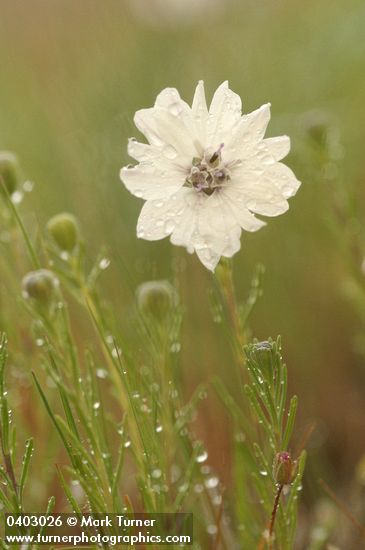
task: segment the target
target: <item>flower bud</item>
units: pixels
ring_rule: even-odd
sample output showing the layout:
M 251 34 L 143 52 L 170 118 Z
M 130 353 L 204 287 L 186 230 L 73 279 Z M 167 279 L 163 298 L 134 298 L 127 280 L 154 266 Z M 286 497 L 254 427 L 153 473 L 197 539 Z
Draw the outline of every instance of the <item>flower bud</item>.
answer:
M 10 195 L 13 194 L 16 189 L 19 179 L 19 167 L 17 157 L 13 153 L 5 151 L 0 151 L 0 188 L 3 189 L 4 185 L 6 190 Z
M 172 285 L 167 280 L 160 280 L 158 281 L 149 281 L 141 284 L 137 289 L 137 302 L 139 307 L 144 313 L 152 316 L 159 320 L 165 318 L 178 303 L 178 299 L 176 291 Z
M 22 284 L 23 294 L 24 298 L 31 300 L 42 306 L 49 306 L 53 300 L 59 284 L 58 280 L 53 273 L 45 269 L 40 269 L 40 270 L 29 272 L 23 279 Z
M 274 463 L 274 477 L 276 481 L 279 485 L 287 485 L 291 484 L 295 476 L 296 462 L 292 460 L 290 454 L 284 450 L 283 452 L 277 453 Z
M 79 226 L 76 217 L 68 213 L 60 213 L 49 220 L 47 224 L 47 230 L 60 250 L 68 252 L 72 252 L 78 243 L 79 237 Z

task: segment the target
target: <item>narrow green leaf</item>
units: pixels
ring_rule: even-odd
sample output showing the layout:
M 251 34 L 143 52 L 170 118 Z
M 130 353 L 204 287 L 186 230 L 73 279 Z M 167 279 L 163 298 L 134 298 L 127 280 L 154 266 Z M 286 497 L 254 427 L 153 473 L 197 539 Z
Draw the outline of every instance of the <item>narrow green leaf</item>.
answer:
M 289 412 L 288 413 L 288 417 L 282 442 L 282 450 L 287 450 L 293 430 L 294 426 L 297 408 L 298 404 L 298 400 L 297 396 L 293 396 L 290 402 Z
M 22 502 L 23 493 L 29 469 L 31 459 L 34 448 L 34 441 L 32 437 L 26 441 L 25 446 L 25 452 L 23 457 L 21 474 L 19 486 L 19 494 L 20 502 Z

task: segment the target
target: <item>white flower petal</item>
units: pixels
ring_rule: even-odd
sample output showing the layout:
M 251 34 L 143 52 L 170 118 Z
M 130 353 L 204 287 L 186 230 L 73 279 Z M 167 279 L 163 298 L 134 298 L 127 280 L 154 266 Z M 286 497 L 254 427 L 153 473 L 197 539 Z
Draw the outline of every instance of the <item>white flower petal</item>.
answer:
M 145 136 L 151 145 L 162 147 L 173 147 L 176 152 L 176 158 L 178 158 L 180 163 L 185 164 L 191 163 L 191 159 L 200 153 L 197 149 L 197 140 L 192 139 L 191 130 L 186 126 L 185 121 L 164 109 L 151 108 L 137 111 L 134 118 L 134 121 L 137 127 Z
M 224 143 L 229 136 L 233 126 L 240 120 L 242 105 L 240 97 L 228 88 L 228 80 L 219 86 L 214 95 L 209 110 L 209 115 L 207 123 L 207 141 L 206 145 L 209 147 L 218 148 L 220 143 Z
M 128 155 L 140 162 L 153 162 L 158 160 L 161 156 L 161 149 L 151 145 L 143 143 L 137 142 L 134 137 L 128 140 Z
M 235 171 L 231 181 L 231 192 L 235 192 L 240 194 L 243 203 L 248 210 L 254 213 L 267 216 L 276 216 L 281 214 L 288 210 L 289 206 L 287 201 L 279 189 L 274 183 L 273 179 L 267 174 L 263 170 L 251 171 L 240 169 Z
M 131 193 L 140 198 L 147 199 L 165 199 L 178 191 L 184 184 L 187 175 L 171 166 L 166 166 L 159 164 L 157 168 L 154 164 L 148 163 L 142 163 L 136 166 L 122 168 L 120 172 L 120 178 Z
M 190 109 L 186 102 L 182 100 L 178 91 L 176 88 L 169 87 L 161 91 L 158 95 L 155 102 L 155 107 L 171 110 L 173 114 L 177 115 L 185 108 Z
M 245 198 L 234 186 L 228 187 L 221 192 L 223 197 L 229 207 L 231 214 L 236 220 L 243 230 L 250 232 L 254 232 L 260 229 L 266 225 L 267 223 L 255 217 L 245 206 Z
M 273 184 L 280 192 L 285 199 L 289 198 L 295 195 L 301 184 L 296 178 L 294 174 L 290 168 L 284 164 L 277 162 L 265 171 L 264 176 L 263 176 L 265 180 Z
M 251 156 L 253 151 L 257 145 L 263 138 L 270 119 L 270 105 L 269 103 L 262 106 L 258 109 L 248 114 L 242 116 L 239 121 L 235 124 L 225 145 L 223 152 L 224 159 L 226 162 L 230 162 Z
M 196 249 L 197 256 L 206 268 L 213 272 L 215 269 L 221 257 L 221 254 L 213 251 L 210 245 L 204 243 Z
M 214 270 L 221 256 L 232 257 L 240 248 L 241 227 L 232 215 L 229 208 L 223 196 L 219 193 L 213 193 L 201 206 L 198 218 L 198 230 L 194 245 L 197 254 L 200 259 L 209 270 Z
M 139 217 L 137 228 L 137 236 L 147 240 L 159 240 L 170 235 L 180 227 L 180 223 L 184 228 L 190 221 L 193 231 L 196 224 L 193 219 L 194 210 L 191 206 L 189 199 L 194 196 L 199 197 L 196 191 L 186 188 L 182 188 L 175 194 L 164 200 L 149 200 L 144 204 Z M 185 230 L 183 233 L 185 241 L 179 242 L 173 243 L 188 246 L 189 239 Z
M 197 86 L 195 92 L 192 105 L 192 112 L 197 130 L 197 132 L 202 144 L 204 144 L 206 140 L 206 126 L 208 118 L 208 111 L 205 94 L 204 85 L 204 81 L 199 81 Z
M 286 135 L 270 138 L 263 139 L 263 143 L 267 146 L 268 150 L 275 160 L 275 161 L 279 161 L 289 154 L 290 148 L 290 138 Z
M 194 252 L 194 239 L 197 233 L 198 218 L 201 207 L 207 198 L 205 194 L 199 194 L 195 189 L 184 188 L 179 193 L 185 193 L 182 198 L 184 205 L 184 210 L 177 223 L 176 223 L 170 238 L 171 243 L 181 246 L 185 246 L 189 252 Z

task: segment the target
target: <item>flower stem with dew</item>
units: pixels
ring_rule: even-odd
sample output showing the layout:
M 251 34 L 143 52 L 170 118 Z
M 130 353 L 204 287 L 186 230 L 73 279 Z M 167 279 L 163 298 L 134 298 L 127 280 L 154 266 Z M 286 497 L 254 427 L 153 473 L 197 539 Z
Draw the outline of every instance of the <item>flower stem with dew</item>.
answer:
M 109 370 L 116 387 L 118 390 L 117 392 L 121 402 L 122 408 L 125 412 L 130 410 L 129 404 L 131 401 L 130 396 L 128 396 L 128 392 L 122 383 L 119 375 L 118 374 L 118 367 L 115 363 L 103 334 L 102 329 L 102 325 L 97 307 L 86 285 L 81 285 L 81 291 L 84 297 L 85 303 L 92 319 L 95 330 L 98 336 L 100 337 L 102 345 L 102 351 L 107 363 L 109 366 Z M 128 423 L 132 439 L 136 449 L 136 456 L 142 456 L 143 449 L 143 444 L 141 436 L 139 432 L 137 422 L 129 422 Z M 134 415 L 128 415 L 129 420 Z
M 19 215 L 16 207 L 11 199 L 11 197 L 0 175 L 0 182 L 4 190 L 4 193 L 9 207 L 19 227 L 22 234 L 30 257 L 32 262 L 35 269 L 41 269 L 41 264 L 37 255 L 30 240 L 26 230 L 20 216 Z
M 219 291 L 221 295 L 229 322 L 233 330 L 233 347 L 237 372 L 238 381 L 241 386 L 242 380 L 243 368 L 245 361 L 244 355 L 242 353 L 242 349 L 245 343 L 245 334 L 236 297 L 233 278 L 233 264 L 231 259 L 222 258 L 216 269 L 216 280 L 218 284 Z

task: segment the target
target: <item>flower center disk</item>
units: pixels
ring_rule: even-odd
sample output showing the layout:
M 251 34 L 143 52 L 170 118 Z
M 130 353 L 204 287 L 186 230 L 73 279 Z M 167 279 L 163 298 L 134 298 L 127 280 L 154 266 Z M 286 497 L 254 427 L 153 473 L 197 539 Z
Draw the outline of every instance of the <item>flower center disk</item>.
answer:
M 193 158 L 191 170 L 185 182 L 186 186 L 195 188 L 199 192 L 203 192 L 208 195 L 211 195 L 214 191 L 223 186 L 230 180 L 230 172 L 222 162 L 221 153 L 224 144 L 222 144 L 213 154 L 205 151 L 203 158 Z

